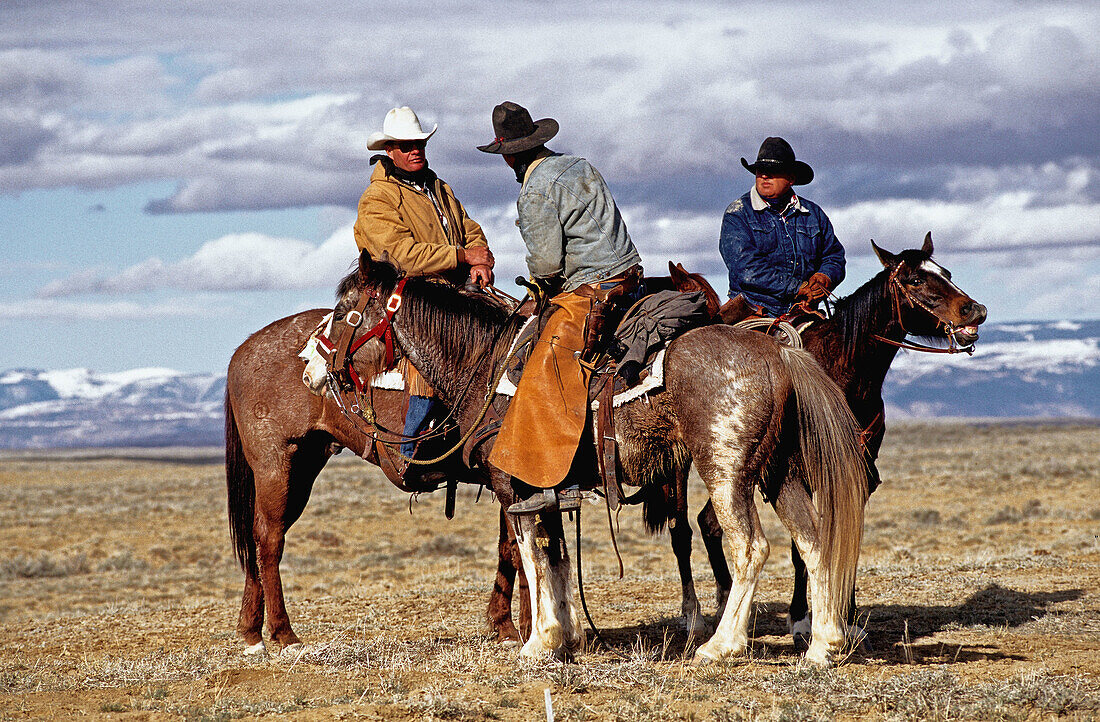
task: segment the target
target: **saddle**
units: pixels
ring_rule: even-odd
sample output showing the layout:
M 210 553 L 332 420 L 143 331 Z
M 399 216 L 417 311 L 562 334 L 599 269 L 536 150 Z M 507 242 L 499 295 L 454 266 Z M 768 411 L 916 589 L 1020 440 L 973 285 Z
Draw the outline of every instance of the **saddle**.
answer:
M 601 483 L 613 507 L 621 497 L 619 468 L 613 423 L 613 409 L 617 404 L 617 397 L 651 376 L 643 369 L 651 365 L 668 342 L 688 329 L 713 321 L 707 294 L 701 289 L 684 293 L 668 289 L 670 279 L 654 279 L 657 293 L 642 295 L 650 279 L 642 279 L 639 268 L 599 286 L 584 287 L 575 294 L 590 299 L 591 304 L 583 320 L 582 347 L 572 354 L 586 371 L 588 397 L 569 402 L 568 408 L 582 408 L 587 420 L 576 430 L 582 440 L 578 450 L 576 437 L 548 430 L 544 414 L 560 406 L 560 398 L 543 408 L 541 401 L 516 418 L 509 417 L 507 447 L 495 447 L 493 463 L 537 486 L 550 486 L 570 463 L 577 469 L 592 468 L 588 450 L 595 451 L 599 476 L 592 483 Z M 528 321 L 515 339 L 499 393 L 515 393 L 537 339 L 542 338 L 551 313 L 577 313 L 550 307 Z M 496 407 L 464 448 L 464 457 L 469 460 L 478 446 L 495 436 L 501 429 L 503 409 Z M 531 433 L 538 428 L 542 445 L 529 464 L 516 455 L 517 434 Z M 548 372 L 543 358 L 538 367 L 539 383 L 553 383 L 554 374 L 543 380 L 542 375 Z M 594 447 L 582 442 L 585 434 L 593 434 Z

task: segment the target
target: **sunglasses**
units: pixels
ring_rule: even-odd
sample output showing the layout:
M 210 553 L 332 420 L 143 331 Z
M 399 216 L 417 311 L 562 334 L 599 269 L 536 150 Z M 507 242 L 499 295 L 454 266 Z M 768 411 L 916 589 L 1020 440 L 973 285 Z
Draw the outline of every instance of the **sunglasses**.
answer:
M 391 141 L 392 145 L 402 152 L 407 153 L 417 149 L 424 149 L 426 145 L 426 140 L 403 140 L 401 141 Z

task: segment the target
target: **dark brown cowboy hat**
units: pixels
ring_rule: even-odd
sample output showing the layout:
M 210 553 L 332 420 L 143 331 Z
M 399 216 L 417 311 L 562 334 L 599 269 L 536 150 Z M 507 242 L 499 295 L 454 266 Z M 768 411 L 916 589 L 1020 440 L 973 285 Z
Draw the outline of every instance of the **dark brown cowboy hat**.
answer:
M 526 108 L 510 101 L 505 101 L 494 108 L 492 116 L 494 130 L 496 137 L 492 143 L 476 147 L 482 152 L 514 155 L 541 145 L 556 135 L 559 129 L 558 122 L 551 118 L 545 118 L 535 122 Z
M 804 162 L 796 160 L 793 149 L 787 141 L 780 137 L 768 137 L 761 145 L 756 162 L 750 165 L 743 156 L 741 160 L 742 165 L 753 174 L 763 171 L 774 173 L 788 172 L 794 177 L 793 184 L 798 185 L 807 184 L 813 180 L 814 172 L 810 166 Z

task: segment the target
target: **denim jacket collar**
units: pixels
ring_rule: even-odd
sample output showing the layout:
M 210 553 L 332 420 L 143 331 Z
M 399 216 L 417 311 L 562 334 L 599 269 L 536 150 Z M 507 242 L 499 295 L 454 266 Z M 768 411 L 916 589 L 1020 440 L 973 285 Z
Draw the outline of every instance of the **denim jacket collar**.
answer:
M 551 151 L 545 148 L 544 151 L 539 154 L 537 158 L 530 163 L 525 173 L 523 182 L 521 189 L 526 187 L 527 182 L 529 179 L 531 174 L 535 167 L 548 157 L 555 154 Z
M 764 211 L 769 207 L 768 203 L 759 194 L 754 184 L 750 190 L 750 199 L 753 210 L 758 211 Z M 802 204 L 797 194 L 792 194 L 792 198 L 790 204 L 784 209 L 785 211 L 793 206 L 793 209 L 798 212 L 808 212 Z

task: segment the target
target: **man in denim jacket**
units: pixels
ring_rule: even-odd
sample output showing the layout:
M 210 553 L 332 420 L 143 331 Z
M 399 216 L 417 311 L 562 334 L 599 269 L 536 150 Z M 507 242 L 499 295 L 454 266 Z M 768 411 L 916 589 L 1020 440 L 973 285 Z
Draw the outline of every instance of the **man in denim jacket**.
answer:
M 553 295 L 549 302 L 555 307 L 533 349 L 490 456 L 491 463 L 523 483 L 515 486 L 520 497 L 528 496 L 536 489 L 545 490 L 511 506 L 508 511 L 517 514 L 557 509 L 564 511 L 579 508 L 579 498 L 573 493 L 555 493 L 571 467 L 587 417 L 589 370 L 578 362 L 584 346 L 585 321 L 595 302 L 624 282 L 630 270 L 641 261 L 607 185 L 596 169 L 583 158 L 554 153 L 543 145 L 558 132 L 558 123 L 550 117 L 534 122 L 528 110 L 514 103 L 506 102 L 493 108 L 494 142 L 478 147 L 480 151 L 502 155 L 522 185 L 518 201 L 518 224 L 527 249 L 526 261 L 533 281 Z
M 795 194 L 792 186 L 810 183 L 814 174 L 809 164 L 796 160 L 792 147 L 781 137 L 768 137 L 761 146 L 756 163 L 750 164 L 742 157 L 741 164 L 756 176 L 754 187 L 725 210 L 720 239 L 720 251 L 729 271 L 729 296 L 743 295 L 745 299 L 777 317 L 789 311 L 796 304 L 808 310 L 843 280 L 845 264 L 844 250 L 834 234 L 831 222 L 819 206 Z

